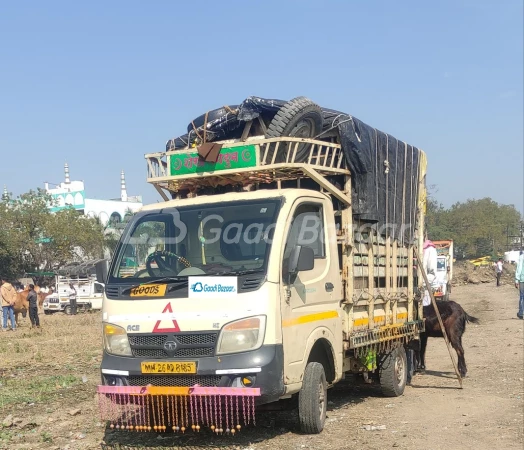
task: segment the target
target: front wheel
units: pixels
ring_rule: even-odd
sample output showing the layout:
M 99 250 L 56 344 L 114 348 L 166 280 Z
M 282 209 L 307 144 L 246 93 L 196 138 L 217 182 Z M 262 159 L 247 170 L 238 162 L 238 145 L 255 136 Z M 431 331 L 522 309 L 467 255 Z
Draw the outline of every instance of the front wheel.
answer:
M 66 305 L 64 309 L 64 313 L 68 315 L 71 315 L 72 310 L 70 305 Z
M 403 394 L 407 380 L 407 370 L 408 372 L 406 353 L 404 347 L 401 346 L 394 349 L 389 353 L 381 355 L 381 358 L 379 376 L 381 389 L 384 396 L 389 397 L 397 397 Z
M 298 404 L 300 428 L 302 432 L 309 434 L 317 434 L 322 431 L 325 423 L 327 407 L 327 385 L 324 367 L 319 362 L 311 362 L 307 364 L 304 375 L 302 388 L 299 393 L 299 406 Z

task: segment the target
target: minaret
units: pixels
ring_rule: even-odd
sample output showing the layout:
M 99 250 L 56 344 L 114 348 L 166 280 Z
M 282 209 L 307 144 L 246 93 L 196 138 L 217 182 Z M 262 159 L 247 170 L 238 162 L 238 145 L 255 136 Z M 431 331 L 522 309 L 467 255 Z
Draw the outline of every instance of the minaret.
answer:
M 66 184 L 70 184 L 69 168 L 67 163 L 66 162 L 64 166 L 65 174 L 65 182 Z
M 2 200 L 7 200 L 8 198 L 8 193 L 6 185 L 4 185 L 2 197 Z
M 125 175 L 123 169 L 121 172 L 121 201 L 126 202 L 127 202 L 128 198 L 126 188 L 125 179 Z

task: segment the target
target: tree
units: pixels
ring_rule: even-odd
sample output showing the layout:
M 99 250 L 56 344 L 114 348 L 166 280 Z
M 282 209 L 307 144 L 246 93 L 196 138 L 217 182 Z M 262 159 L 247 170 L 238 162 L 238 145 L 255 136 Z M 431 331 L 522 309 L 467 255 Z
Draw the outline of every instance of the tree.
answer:
M 104 243 L 103 229 L 95 220 L 81 215 L 72 208 L 67 208 L 54 213 L 50 212 L 49 208 L 52 204 L 52 197 L 43 190 L 39 189 L 21 195 L 15 199 L 7 198 L 0 203 L 1 212 L 0 219 L 0 253 L 9 265 L 8 273 L 19 275 L 23 272 L 46 271 L 54 271 L 68 262 L 88 258 L 97 258 L 102 256 Z
M 427 215 L 427 229 L 429 237 L 434 240 L 445 239 L 454 239 L 455 254 L 469 258 L 474 258 L 489 255 L 495 257 L 501 255 L 505 250 L 508 229 L 514 231 L 523 218 L 513 205 L 505 205 L 497 203 L 490 198 L 475 200 L 468 200 L 462 203 L 458 201 L 447 210 L 433 198 L 428 200 Z
M 2 226 L 0 229 L 0 275 L 8 279 L 12 279 L 24 269 L 20 264 L 20 261 L 15 258 L 15 252 L 6 229 Z
M 115 251 L 125 228 L 131 219 L 134 215 L 134 212 L 129 208 L 127 208 L 124 215 L 122 222 L 118 223 L 111 221 L 108 222 L 107 225 L 103 226 L 104 232 L 104 246 L 106 250 L 108 250 L 110 257 L 113 257 Z M 98 223 L 102 226 L 101 219 L 97 218 Z

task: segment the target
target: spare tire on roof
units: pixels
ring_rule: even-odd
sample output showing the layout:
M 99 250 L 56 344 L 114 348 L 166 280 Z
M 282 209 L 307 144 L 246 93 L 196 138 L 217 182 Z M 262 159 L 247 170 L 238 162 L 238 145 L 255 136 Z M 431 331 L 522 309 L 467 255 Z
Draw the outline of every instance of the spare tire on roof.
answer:
M 286 136 L 300 138 L 314 138 L 322 132 L 323 124 L 323 118 L 322 109 L 316 103 L 305 97 L 297 97 L 284 104 L 276 114 L 268 126 L 266 136 L 268 138 L 273 138 Z M 307 160 L 309 153 L 310 146 L 306 144 L 302 144 L 298 146 L 295 162 L 303 162 Z M 275 159 L 275 163 L 284 162 L 286 158 L 287 145 L 280 144 L 278 148 L 278 153 Z M 266 161 L 270 162 L 273 155 L 270 148 Z M 277 145 L 272 145 L 273 152 Z
M 228 114 L 232 114 L 232 111 L 236 111 L 240 105 L 233 105 L 231 106 L 225 106 L 207 112 L 207 123 L 212 122 L 225 116 Z M 189 124 L 188 123 L 187 131 L 190 132 L 195 128 L 199 128 L 203 126 L 206 121 L 206 112 L 196 118 Z

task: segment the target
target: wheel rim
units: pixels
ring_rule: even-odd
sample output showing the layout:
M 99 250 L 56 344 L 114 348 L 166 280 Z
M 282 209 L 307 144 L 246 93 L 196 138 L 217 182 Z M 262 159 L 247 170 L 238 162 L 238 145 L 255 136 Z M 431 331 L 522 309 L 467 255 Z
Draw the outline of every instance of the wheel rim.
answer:
M 326 405 L 326 394 L 323 383 L 321 381 L 318 386 L 318 393 L 319 413 L 319 417 L 320 421 L 322 421 L 324 416 L 324 412 Z
M 305 118 L 298 123 L 290 134 L 292 137 L 303 138 L 311 138 L 312 131 L 314 128 L 314 124 L 312 120 Z
M 399 355 L 397 355 L 395 359 L 395 376 L 398 386 L 402 385 L 404 381 L 405 372 L 405 368 L 403 358 Z

